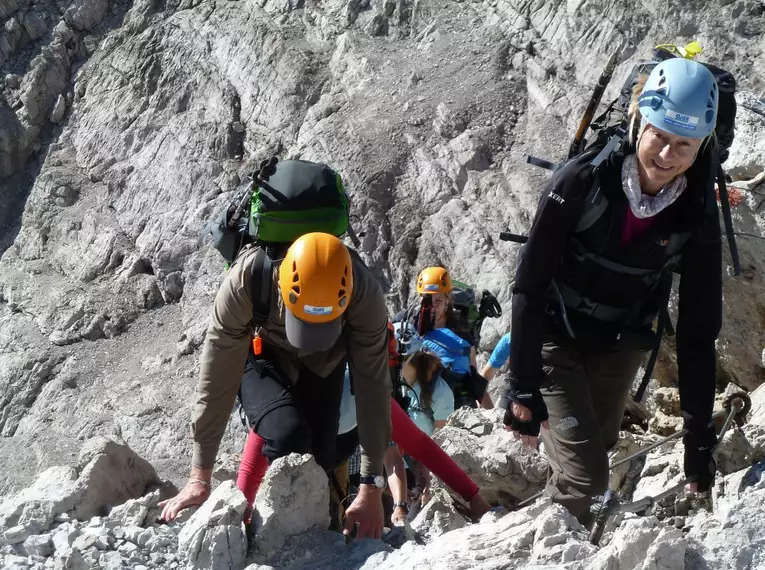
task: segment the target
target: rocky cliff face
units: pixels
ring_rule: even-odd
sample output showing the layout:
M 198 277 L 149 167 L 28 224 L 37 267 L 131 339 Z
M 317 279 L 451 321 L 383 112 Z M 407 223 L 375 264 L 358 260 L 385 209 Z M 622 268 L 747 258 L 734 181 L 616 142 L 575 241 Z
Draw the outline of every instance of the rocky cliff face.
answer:
M 762 382 L 765 323 L 763 186 L 755 180 L 765 169 L 764 11 L 760 2 L 662 2 L 501 0 L 324 0 L 138 1 L 80 0 L 66 2 L 11 0 L 2 2 L 0 142 L 0 422 L 0 493 L 15 491 L 68 453 L 72 463 L 84 439 L 102 434 L 121 437 L 151 462 L 162 476 L 180 480 L 187 470 L 189 408 L 208 310 L 222 275 L 222 260 L 204 237 L 203 224 L 226 203 L 257 162 L 273 154 L 325 161 L 342 173 L 352 194 L 356 228 L 365 232 L 360 250 L 385 287 L 392 309 L 407 301 L 416 270 L 436 260 L 448 265 L 458 276 L 495 292 L 506 309 L 505 317 L 487 324 L 483 334 L 489 344 L 507 329 L 516 246 L 497 240 L 500 229 L 527 230 L 546 174 L 524 164 L 527 153 L 562 159 L 596 77 L 614 49 L 626 50 L 606 98 L 614 94 L 634 61 L 658 42 L 697 39 L 707 48 L 704 57 L 735 72 L 740 86 L 736 141 L 728 165 L 744 199 L 733 209 L 744 275 L 725 279 L 726 315 L 719 346 L 722 376 L 750 389 Z M 656 375 L 670 386 L 676 376 L 669 353 Z M 234 420 L 222 451 L 242 445 Z

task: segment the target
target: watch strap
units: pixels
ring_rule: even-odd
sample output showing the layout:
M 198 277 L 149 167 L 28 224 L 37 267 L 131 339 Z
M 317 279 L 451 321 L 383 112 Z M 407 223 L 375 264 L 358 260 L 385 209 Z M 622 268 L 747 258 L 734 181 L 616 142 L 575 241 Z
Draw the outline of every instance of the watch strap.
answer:
M 376 480 L 379 478 L 382 479 L 379 475 L 367 475 L 365 476 L 360 476 L 359 480 L 360 484 L 364 484 L 374 486 L 378 488 L 384 488 L 384 478 L 382 486 L 378 485 Z

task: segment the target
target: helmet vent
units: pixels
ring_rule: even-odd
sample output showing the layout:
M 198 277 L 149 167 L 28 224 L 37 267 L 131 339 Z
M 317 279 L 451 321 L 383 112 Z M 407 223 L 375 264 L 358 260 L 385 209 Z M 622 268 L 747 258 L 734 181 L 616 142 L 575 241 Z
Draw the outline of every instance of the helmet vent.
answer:
M 668 87 L 668 81 L 663 69 L 661 69 L 659 74 L 660 78 L 656 87 L 655 91 L 662 95 L 667 95 Z
M 296 304 L 298 299 L 297 296 L 294 291 L 290 291 L 289 295 L 289 299 L 291 304 Z
M 346 285 L 346 278 L 344 277 L 343 276 L 341 280 L 341 284 L 344 288 Z
M 346 293 L 345 289 L 341 289 L 338 294 L 338 298 L 341 298 L 345 296 L 346 294 Z
M 338 304 L 340 307 L 344 307 L 347 301 L 347 297 L 345 296 L 343 296 L 343 297 L 339 299 Z

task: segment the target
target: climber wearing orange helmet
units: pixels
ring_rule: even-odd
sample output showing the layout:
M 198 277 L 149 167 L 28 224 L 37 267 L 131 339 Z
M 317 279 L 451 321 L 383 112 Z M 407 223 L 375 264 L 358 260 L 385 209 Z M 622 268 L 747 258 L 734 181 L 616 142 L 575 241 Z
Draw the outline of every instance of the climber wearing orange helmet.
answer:
M 164 503 L 163 519 L 172 520 L 181 509 L 203 502 L 209 494 L 211 474 L 217 451 L 238 393 L 247 425 L 266 441 L 262 452 L 270 461 L 294 452 L 311 453 L 327 473 L 335 469 L 335 449 L 346 364 L 350 369 L 358 410 L 358 434 L 363 449 L 360 492 L 346 512 L 346 529 L 358 522 L 358 537 L 381 537 L 382 525 L 383 457 L 391 436 L 387 311 L 380 285 L 359 256 L 334 236 L 326 233 L 307 233 L 294 241 L 275 270 L 260 275 L 275 294 L 270 296 L 270 311 L 257 333 L 257 342 L 251 342 L 254 305 L 252 291 L 259 283 L 253 268 L 264 250 L 256 245 L 245 248 L 229 271 L 216 297 L 211 323 L 205 339 L 192 426 L 194 450 L 191 480 L 176 498 Z
M 442 375 L 455 394 L 454 409 L 465 405 L 476 408 L 476 403 L 483 400 L 487 382 L 477 373 L 476 354 L 472 333 L 461 325 L 453 300 L 454 285 L 447 269 L 439 266 L 424 268 L 417 278 L 417 291 L 422 297 L 420 312 L 416 320 L 421 348 L 438 356 L 445 369 Z

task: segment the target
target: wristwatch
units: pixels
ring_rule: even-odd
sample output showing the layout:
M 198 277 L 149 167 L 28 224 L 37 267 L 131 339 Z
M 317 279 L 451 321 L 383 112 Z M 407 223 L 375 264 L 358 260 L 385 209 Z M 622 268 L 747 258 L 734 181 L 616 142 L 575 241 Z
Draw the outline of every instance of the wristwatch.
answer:
M 377 475 L 373 476 L 369 475 L 370 476 L 360 476 L 360 484 L 372 485 L 380 489 L 386 488 L 386 483 L 385 478 L 381 475 Z
M 405 502 L 398 502 L 394 504 L 394 508 L 401 508 L 406 512 L 404 513 L 409 514 L 409 507 L 408 503 L 404 501 Z

